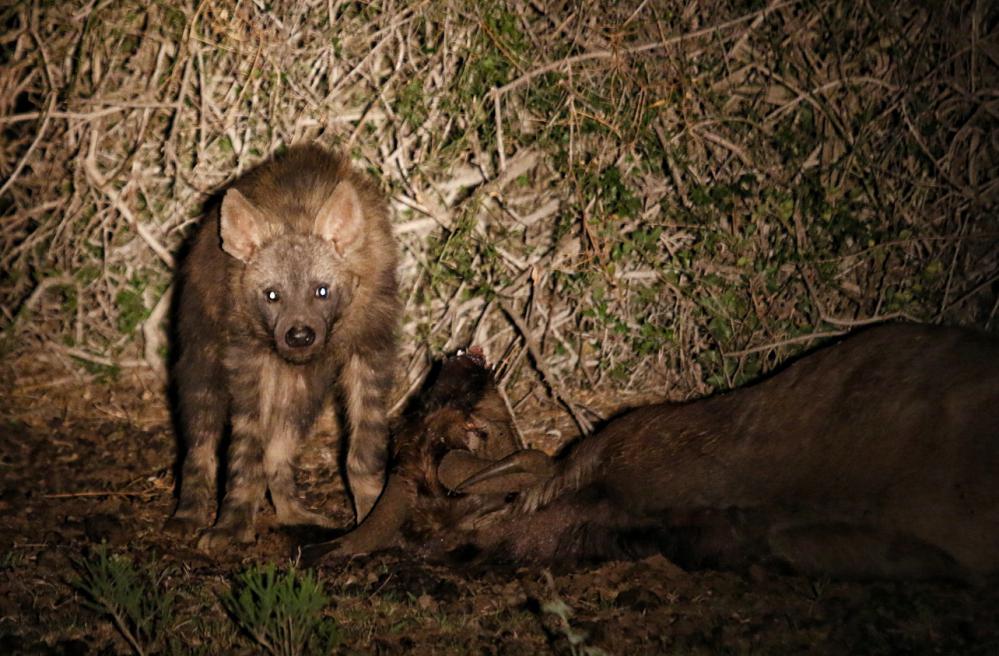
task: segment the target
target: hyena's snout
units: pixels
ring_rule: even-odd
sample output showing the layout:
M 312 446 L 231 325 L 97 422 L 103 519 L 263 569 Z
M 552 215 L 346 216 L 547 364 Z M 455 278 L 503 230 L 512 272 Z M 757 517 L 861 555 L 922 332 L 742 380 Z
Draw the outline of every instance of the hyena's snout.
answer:
M 316 333 L 314 329 L 307 325 L 294 325 L 284 334 L 284 340 L 286 345 L 294 349 L 299 349 L 311 346 L 316 340 Z
M 279 321 L 275 327 L 273 336 L 278 353 L 286 360 L 292 363 L 301 364 L 309 361 L 322 351 L 326 338 L 325 324 L 299 316 L 283 321 Z

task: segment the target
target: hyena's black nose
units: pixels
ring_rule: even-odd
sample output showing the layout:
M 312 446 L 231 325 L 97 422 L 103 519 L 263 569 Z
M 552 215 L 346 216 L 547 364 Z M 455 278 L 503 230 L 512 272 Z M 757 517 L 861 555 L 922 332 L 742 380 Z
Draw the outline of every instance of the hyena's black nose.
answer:
M 314 330 L 307 326 L 294 326 L 287 331 L 285 338 L 286 343 L 289 347 L 296 348 L 301 348 L 309 346 L 314 342 L 316 336 Z

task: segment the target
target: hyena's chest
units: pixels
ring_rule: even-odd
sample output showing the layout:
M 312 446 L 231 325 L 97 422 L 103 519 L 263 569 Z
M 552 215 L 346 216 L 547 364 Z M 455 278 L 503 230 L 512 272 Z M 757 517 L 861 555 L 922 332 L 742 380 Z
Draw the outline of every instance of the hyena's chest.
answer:
M 262 354 L 255 357 L 245 358 L 237 370 L 230 369 L 230 382 L 233 399 L 237 407 L 241 406 L 253 416 L 260 427 L 265 430 L 291 425 L 306 428 L 311 425 L 331 393 L 336 377 L 336 369 L 329 367 L 315 367 L 289 364 L 270 354 Z

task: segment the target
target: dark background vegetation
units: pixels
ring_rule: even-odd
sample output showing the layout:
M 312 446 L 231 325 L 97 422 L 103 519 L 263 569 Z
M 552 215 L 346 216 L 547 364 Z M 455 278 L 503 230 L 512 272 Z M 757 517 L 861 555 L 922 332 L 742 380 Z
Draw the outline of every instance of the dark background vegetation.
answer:
M 2 324 L 7 363 L 26 353 L 53 366 L 110 375 L 125 367 L 160 366 L 166 349 L 162 321 L 178 246 L 198 218 L 206 198 L 254 163 L 292 143 L 311 139 L 345 149 L 380 181 L 391 200 L 404 258 L 401 273 L 407 310 L 400 367 L 409 382 L 420 378 L 430 357 L 474 341 L 508 372 L 507 383 L 545 373 L 573 404 L 575 390 L 701 392 L 744 382 L 815 334 L 839 331 L 877 319 L 900 317 L 995 327 L 999 257 L 995 12 L 989 3 L 824 2 L 592 3 L 247 3 L 21 3 L 4 10 L 0 117 Z
M 4 495 L 13 523 L 3 573 L 12 577 L 30 564 L 75 609 L 78 597 L 42 573 L 59 569 L 37 554 L 79 552 L 72 523 L 101 507 L 111 517 L 142 509 L 148 547 L 169 504 L 171 446 L 162 383 L 169 346 L 165 324 L 177 251 L 210 197 L 248 167 L 292 143 L 313 140 L 345 150 L 378 180 L 390 200 L 403 258 L 400 272 L 405 309 L 397 400 L 419 385 L 436 355 L 475 342 L 495 364 L 526 441 L 552 449 L 624 403 L 651 398 L 688 398 L 749 382 L 799 350 L 872 321 L 903 319 L 973 326 L 996 333 L 999 308 L 999 50 L 996 8 L 989 2 L 816 1 L 438 2 L 253 1 L 159 2 L 6 2 L 0 13 L 0 391 L 5 427 Z M 303 458 L 317 481 L 336 476 L 324 441 Z M 75 497 L 29 501 L 32 480 L 50 496 L 73 488 Z M 61 527 L 62 537 L 44 537 L 38 514 Z M 103 534 L 79 524 L 80 541 Z M 45 476 L 29 469 L 63 462 Z

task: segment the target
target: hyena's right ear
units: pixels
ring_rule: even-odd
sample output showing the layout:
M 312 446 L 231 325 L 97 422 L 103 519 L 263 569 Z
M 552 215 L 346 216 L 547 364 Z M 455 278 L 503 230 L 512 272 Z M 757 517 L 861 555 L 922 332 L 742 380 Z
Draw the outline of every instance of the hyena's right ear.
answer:
M 227 190 L 222 202 L 220 213 L 220 231 L 223 251 L 243 262 L 247 262 L 262 242 L 262 232 L 264 225 L 264 219 L 260 212 L 249 201 L 243 194 L 234 188 Z

